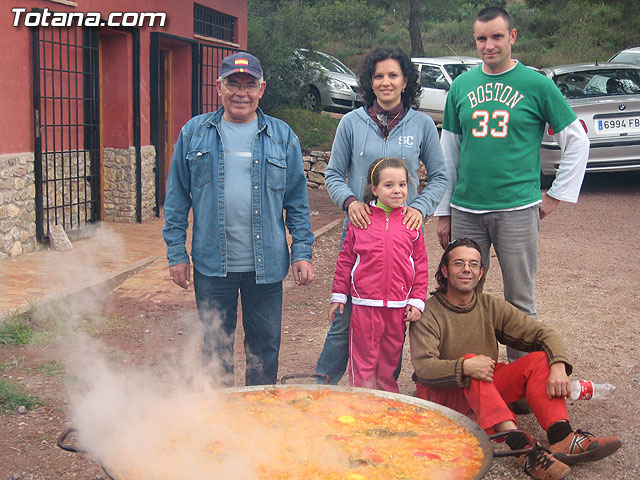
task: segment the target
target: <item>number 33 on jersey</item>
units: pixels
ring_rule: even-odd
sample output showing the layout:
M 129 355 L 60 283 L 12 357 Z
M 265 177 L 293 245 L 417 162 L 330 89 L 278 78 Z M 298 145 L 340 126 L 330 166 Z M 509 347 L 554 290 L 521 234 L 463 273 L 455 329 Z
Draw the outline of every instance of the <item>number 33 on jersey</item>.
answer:
M 475 90 L 468 93 L 467 96 L 471 110 L 480 105 L 479 109 L 473 110 L 472 117 L 474 120 L 478 120 L 478 126 L 472 129 L 472 133 L 474 137 L 485 137 L 488 135 L 495 138 L 502 138 L 508 136 L 508 127 L 510 114 L 508 110 L 495 110 L 492 112 L 481 108 L 487 102 L 495 101 L 504 104 L 505 107 L 514 108 L 525 96 L 518 91 L 514 90 L 510 85 L 505 86 L 502 82 L 489 82 L 484 85 L 478 86 Z M 489 119 L 497 120 L 497 128 L 489 128 Z

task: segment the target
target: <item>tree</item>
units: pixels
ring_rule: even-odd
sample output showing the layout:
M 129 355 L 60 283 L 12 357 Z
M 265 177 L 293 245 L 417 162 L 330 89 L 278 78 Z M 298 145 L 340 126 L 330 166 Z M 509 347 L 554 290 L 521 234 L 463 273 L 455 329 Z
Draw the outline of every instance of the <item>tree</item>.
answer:
M 422 41 L 420 27 L 420 0 L 410 0 L 409 26 L 409 30 L 411 45 L 411 53 L 412 57 L 424 57 L 424 51 Z
M 263 66 L 267 88 L 261 102 L 261 107 L 267 112 L 277 106 L 298 104 L 308 89 L 312 78 L 317 77 L 320 69 L 312 62 L 306 62 L 296 58 L 294 52 L 296 48 L 318 49 L 320 45 L 335 42 L 339 45 L 347 38 L 358 38 L 358 42 L 366 44 L 367 48 L 376 43 L 376 37 L 385 14 L 384 10 L 369 6 L 365 0 L 248 0 L 248 51 L 259 58 Z
M 313 48 L 313 39 L 320 35 L 319 24 L 314 17 L 314 10 L 296 0 L 282 0 L 278 2 L 264 2 L 260 0 L 248 0 L 248 51 L 260 59 L 262 65 L 267 86 L 265 93 L 260 103 L 262 109 L 268 113 L 275 107 L 298 104 L 316 71 L 304 67 L 294 54 L 295 47 Z M 295 25 L 304 25 L 304 28 L 291 28 Z

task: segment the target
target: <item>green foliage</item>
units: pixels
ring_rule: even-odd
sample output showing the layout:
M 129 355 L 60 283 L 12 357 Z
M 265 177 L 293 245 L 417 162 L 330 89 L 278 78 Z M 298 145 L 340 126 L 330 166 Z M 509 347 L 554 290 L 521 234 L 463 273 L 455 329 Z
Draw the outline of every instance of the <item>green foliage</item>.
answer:
M 456 54 L 477 56 L 472 33 L 473 22 L 479 10 L 490 5 L 505 6 L 513 17 L 518 33 L 518 39 L 513 50 L 514 57 L 529 65 L 541 67 L 586 61 L 604 61 L 621 49 L 639 44 L 637 33 L 640 29 L 640 10 L 637 6 L 637 0 L 531 0 L 517 1 L 495 0 L 490 2 L 479 0 L 432 0 L 421 3 L 421 32 L 426 56 L 435 56 Z M 357 72 L 364 55 L 374 47 L 395 45 L 409 52 L 408 16 L 409 2 L 388 2 L 381 0 L 249 0 L 249 45 L 258 44 L 277 59 L 280 54 L 276 51 L 286 44 L 290 50 L 296 47 L 313 48 L 336 56 Z M 289 104 L 296 104 L 300 92 L 286 88 L 281 89 Z M 283 64 L 274 60 L 273 64 L 284 78 L 290 75 Z M 252 25 L 262 25 L 256 32 Z M 267 89 L 268 95 L 273 83 Z
M 430 34 L 423 36 L 423 42 L 427 41 L 435 46 L 436 51 L 425 49 L 425 55 L 430 56 L 450 55 L 454 54 L 461 55 L 470 53 L 477 56 L 474 43 L 472 30 L 466 24 L 454 20 L 450 20 L 445 22 L 439 22 L 434 24 L 427 30 Z
M 33 330 L 31 326 L 29 316 L 23 313 L 13 312 L 0 319 L 0 345 L 9 345 L 7 344 L 21 345 L 29 343 L 33 335 Z
M 303 48 L 319 50 L 332 54 L 338 45 L 356 47 L 357 51 L 369 50 L 376 39 L 385 12 L 376 7 L 369 6 L 365 0 L 321 0 L 313 2 L 304 2 L 297 0 L 265 1 L 260 0 L 248 0 L 248 50 L 260 59 L 263 66 L 267 87 L 260 106 L 268 113 L 278 106 L 288 106 L 297 105 L 306 91 L 312 77 L 318 73 L 294 58 L 294 48 Z M 324 48 L 331 44 L 334 48 Z M 340 55 L 336 55 L 339 59 L 344 60 Z
M 34 396 L 24 393 L 24 391 L 14 384 L 0 378 L 0 414 L 4 414 L 8 412 L 14 411 L 20 406 L 30 409 L 43 404 L 43 402 Z
M 326 0 L 316 5 L 315 10 L 318 22 L 322 26 L 326 36 L 330 38 L 350 39 L 357 37 L 369 40 L 375 38 L 385 14 L 384 10 L 370 6 L 363 0 Z
M 403 26 L 398 28 L 386 28 L 380 30 L 376 38 L 376 45 L 381 46 L 398 46 L 407 52 L 409 52 L 408 44 L 409 34 L 407 29 Z
M 472 20 L 480 10 L 488 6 L 495 6 L 504 7 L 507 2 L 504 0 L 495 0 L 490 2 L 475 0 L 432 0 L 428 2 L 422 2 L 421 9 L 422 18 L 430 22 L 446 21 L 448 20 L 465 21 Z
M 299 108 L 283 107 L 279 107 L 272 113 L 277 117 L 289 124 L 294 131 L 299 137 L 302 149 L 306 151 L 311 150 L 330 150 L 339 120 L 323 113 L 322 114 Z
M 22 345 L 30 343 L 40 343 L 50 341 L 52 336 L 61 332 L 71 316 L 70 307 L 62 301 L 51 301 L 41 305 L 31 302 L 25 311 L 16 311 L 5 314 L 0 320 L 0 346 L 9 344 Z
M 288 1 L 275 4 L 258 0 L 249 0 L 249 10 L 248 27 L 249 35 L 248 50 L 261 61 L 267 86 L 265 93 L 261 101 L 261 106 L 268 114 L 275 106 L 298 104 L 314 72 L 302 68 L 302 64 L 294 59 L 294 48 L 312 48 L 312 41 L 318 34 L 318 24 L 313 15 L 313 10 L 300 3 Z M 305 28 L 293 28 L 294 25 L 305 25 Z
M 54 337 L 68 333 L 68 330 L 74 321 L 87 320 L 87 322 L 97 322 L 100 317 L 98 313 L 78 307 L 64 300 L 57 300 L 39 304 L 31 303 L 25 311 L 16 311 L 5 314 L 0 320 L 0 345 L 14 345 L 35 344 L 51 342 Z
M 525 63 L 540 67 L 571 63 L 605 61 L 616 52 L 633 43 L 630 33 L 638 26 L 638 13 L 625 17 L 624 2 L 601 2 L 590 0 L 576 0 L 570 3 L 558 0 L 536 1 L 529 0 L 525 3 L 511 4 L 510 9 L 519 32 L 519 38 L 514 48 L 514 56 Z

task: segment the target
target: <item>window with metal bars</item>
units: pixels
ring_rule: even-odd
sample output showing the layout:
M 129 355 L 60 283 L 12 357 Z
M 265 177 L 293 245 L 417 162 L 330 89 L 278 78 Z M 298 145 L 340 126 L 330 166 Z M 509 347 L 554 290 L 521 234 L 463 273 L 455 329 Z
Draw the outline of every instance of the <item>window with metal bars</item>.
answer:
M 98 29 L 84 27 L 44 27 L 32 28 L 33 83 L 35 128 L 34 149 L 34 166 L 36 213 L 36 238 L 42 240 L 49 235 L 49 225 L 61 225 L 67 231 L 81 228 L 100 219 L 99 93 Z
M 194 33 L 205 36 L 222 40 L 228 42 L 235 43 L 235 37 L 236 18 L 198 4 L 194 4 Z
M 216 91 L 216 80 L 219 76 L 220 66 L 223 58 L 240 50 L 224 47 L 219 47 L 200 43 L 199 66 L 200 92 L 200 109 L 199 113 L 211 112 L 216 110 L 221 106 L 220 99 Z

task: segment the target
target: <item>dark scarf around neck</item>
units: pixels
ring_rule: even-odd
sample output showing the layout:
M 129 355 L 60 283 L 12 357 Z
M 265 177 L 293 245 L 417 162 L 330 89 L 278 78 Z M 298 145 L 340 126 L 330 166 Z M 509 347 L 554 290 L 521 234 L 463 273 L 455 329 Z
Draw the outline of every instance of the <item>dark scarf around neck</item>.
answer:
M 369 114 L 373 121 L 377 124 L 381 131 L 383 138 L 387 138 L 390 132 L 401 120 L 404 114 L 404 106 L 401 102 L 395 107 L 389 110 L 384 110 L 378 103 L 376 99 L 373 104 L 369 109 Z

